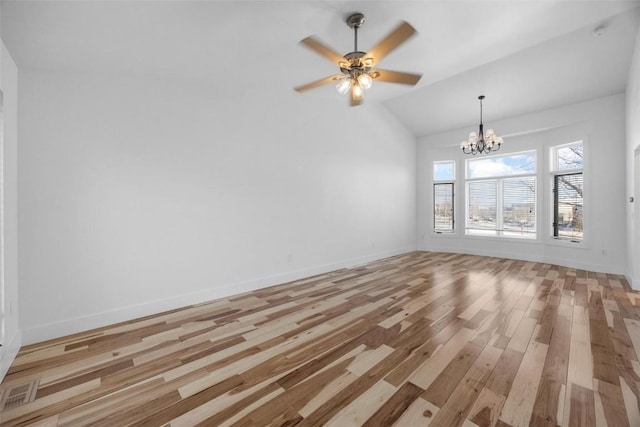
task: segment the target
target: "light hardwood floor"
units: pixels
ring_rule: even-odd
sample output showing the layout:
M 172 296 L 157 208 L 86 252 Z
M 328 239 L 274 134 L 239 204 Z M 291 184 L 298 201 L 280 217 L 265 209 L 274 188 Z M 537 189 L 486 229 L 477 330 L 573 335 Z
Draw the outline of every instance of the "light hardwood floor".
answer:
M 473 426 L 569 425 L 574 426 L 640 426 L 640 294 L 631 293 L 623 277 L 530 262 L 455 254 L 416 252 L 228 298 L 190 307 L 22 348 L 2 385 L 4 392 L 28 382 L 36 391 L 34 401 L 2 411 L 1 424 L 121 426 L 127 425 L 170 426 L 264 425 Z

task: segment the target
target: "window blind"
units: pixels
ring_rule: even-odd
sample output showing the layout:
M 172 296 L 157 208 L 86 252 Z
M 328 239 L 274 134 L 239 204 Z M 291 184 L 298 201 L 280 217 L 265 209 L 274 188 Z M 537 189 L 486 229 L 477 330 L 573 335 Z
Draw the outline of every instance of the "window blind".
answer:
M 536 196 L 536 177 L 519 177 L 521 178 L 503 179 L 503 230 L 511 234 L 515 234 L 536 233 L 536 208 L 535 204 Z
M 439 232 L 450 232 L 454 230 L 454 219 L 453 215 L 454 209 L 454 200 L 453 183 L 436 183 L 434 186 L 434 231 Z
M 495 179 L 490 181 L 474 181 L 468 183 L 468 190 L 467 229 L 496 230 L 497 184 Z
M 577 173 L 573 174 L 554 175 L 554 237 L 571 239 L 572 240 L 582 240 L 583 236 L 583 173 Z

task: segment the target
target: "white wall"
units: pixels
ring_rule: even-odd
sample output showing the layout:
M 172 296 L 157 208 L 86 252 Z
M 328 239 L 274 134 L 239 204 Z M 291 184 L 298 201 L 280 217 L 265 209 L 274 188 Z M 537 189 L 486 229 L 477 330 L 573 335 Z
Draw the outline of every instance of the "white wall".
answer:
M 632 63 L 629 72 L 626 95 L 626 157 L 627 161 L 626 166 L 627 171 L 626 180 L 627 197 L 626 202 L 626 222 L 628 230 L 626 242 L 627 246 L 627 265 L 626 274 L 629 281 L 633 283 L 634 288 L 640 290 L 640 210 L 638 206 L 640 200 L 640 155 L 640 34 L 640 28 L 637 34 Z M 635 201 L 631 203 L 628 197 L 634 197 Z
M 110 76 L 21 70 L 19 187 L 20 233 L 21 315 L 24 341 L 29 343 L 172 308 L 225 296 L 415 249 L 415 139 L 386 110 L 373 104 L 348 109 L 345 99 L 326 99 L 271 87 L 263 82 L 233 91 L 209 91 L 201 85 Z M 252 91 L 263 92 L 253 98 Z
M 5 318 L 4 342 L 0 348 L 0 380 L 3 378 L 21 345 L 21 337 L 18 320 L 18 286 L 17 197 L 17 154 L 18 70 L 3 42 L 0 53 L 0 88 L 4 93 L 3 106 L 4 132 L 3 137 L 3 174 L 2 178 L 4 202 L 4 226 L 3 231 L 4 245 L 2 253 L 4 268 L 0 268 L 4 285 L 4 295 L 0 300 L 4 306 L 2 308 Z
M 418 249 L 468 253 L 545 262 L 602 272 L 624 273 L 626 254 L 626 229 L 623 206 L 625 202 L 625 149 L 624 118 L 625 96 L 621 94 L 497 121 L 485 117 L 485 126 L 492 128 L 500 135 L 517 134 L 521 135 L 507 137 L 499 154 L 520 151 L 534 147 L 538 148 L 538 192 L 544 195 L 537 200 L 538 238 L 534 241 L 504 238 L 485 238 L 465 235 L 464 160 L 470 157 L 462 154 L 458 144 L 472 131 L 477 131 L 477 124 L 441 134 L 420 138 L 418 143 L 417 200 Z M 549 146 L 583 140 L 585 145 L 584 173 L 585 187 L 585 241 L 580 244 L 558 241 L 551 238 L 551 206 L 550 194 L 551 182 L 547 160 Z M 432 167 L 433 160 L 457 160 L 456 207 L 456 233 L 452 235 L 433 234 Z

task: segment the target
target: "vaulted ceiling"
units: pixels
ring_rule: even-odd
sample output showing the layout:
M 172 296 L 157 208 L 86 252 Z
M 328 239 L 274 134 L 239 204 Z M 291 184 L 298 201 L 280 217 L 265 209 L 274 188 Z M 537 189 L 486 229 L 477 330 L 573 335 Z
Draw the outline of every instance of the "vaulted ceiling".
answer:
M 367 21 L 359 33 L 359 48 L 367 50 L 403 20 L 410 22 L 419 33 L 382 61 L 383 68 L 423 73 L 422 79 L 415 88 L 376 82 L 366 95 L 366 103 L 381 103 L 392 111 L 417 137 L 477 122 L 477 95 L 486 94 L 485 118 L 496 119 L 624 91 L 640 16 L 639 1 L 297 1 L 109 1 L 99 2 L 29 1 L 3 0 L 1 36 L 20 68 L 70 72 L 119 73 L 147 78 L 180 79 L 213 88 L 223 96 L 232 97 L 248 80 L 271 89 L 265 95 L 256 90 L 251 96 L 273 96 L 274 91 L 290 94 L 294 86 L 336 73 L 332 64 L 296 43 L 311 34 L 344 54 L 352 50 L 352 31 L 343 20 L 355 10 L 364 13 Z M 336 108 L 349 109 L 333 87 L 326 87 L 302 95 L 311 103 L 321 97 L 335 98 Z M 606 29 L 599 37 L 592 34 L 599 25 Z

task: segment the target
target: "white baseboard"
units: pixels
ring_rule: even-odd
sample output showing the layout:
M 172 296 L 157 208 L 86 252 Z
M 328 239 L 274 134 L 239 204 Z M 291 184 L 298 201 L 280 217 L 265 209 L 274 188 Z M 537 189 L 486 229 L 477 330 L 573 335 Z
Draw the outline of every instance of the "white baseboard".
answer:
M 179 295 L 172 297 L 119 308 L 95 314 L 67 319 L 61 321 L 24 328 L 22 332 L 23 343 L 27 345 L 121 322 L 166 311 L 227 297 L 295 280 L 344 268 L 351 267 L 380 259 L 405 253 L 415 251 L 415 246 L 411 246 L 367 255 L 350 259 L 278 274 L 191 293 Z
M 22 344 L 22 337 L 19 331 L 8 344 L 0 347 L 0 383 L 4 378 L 15 358 Z
M 638 279 L 634 280 L 634 278 L 628 274 L 625 274 L 625 277 L 630 286 L 633 290 L 640 291 L 640 280 Z
M 544 255 L 516 252 L 489 250 L 484 249 L 480 250 L 465 248 L 430 248 L 424 247 L 418 249 L 420 250 L 437 252 L 456 253 L 484 256 L 535 262 L 539 262 L 573 268 L 601 273 L 617 274 L 621 275 L 624 274 L 623 267 L 607 264 L 586 263 L 573 259 L 569 259 L 544 256 Z

